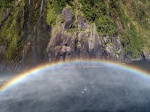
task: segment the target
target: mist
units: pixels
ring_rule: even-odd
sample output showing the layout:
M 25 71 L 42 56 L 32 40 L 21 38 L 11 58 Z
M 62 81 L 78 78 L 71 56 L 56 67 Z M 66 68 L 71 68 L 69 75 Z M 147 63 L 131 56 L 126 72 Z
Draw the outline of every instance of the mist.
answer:
M 124 68 L 102 63 L 93 63 L 92 66 L 88 62 L 83 64 L 84 63 L 77 62 L 70 64 L 64 64 L 60 66 L 46 68 L 33 73 L 27 76 L 23 79 L 5 90 L 5 91 L 0 93 L 0 112 L 101 112 L 136 112 L 149 112 L 150 110 L 150 79 L 142 74 L 133 72 L 133 71 L 125 69 Z M 78 63 L 78 67 L 74 65 Z

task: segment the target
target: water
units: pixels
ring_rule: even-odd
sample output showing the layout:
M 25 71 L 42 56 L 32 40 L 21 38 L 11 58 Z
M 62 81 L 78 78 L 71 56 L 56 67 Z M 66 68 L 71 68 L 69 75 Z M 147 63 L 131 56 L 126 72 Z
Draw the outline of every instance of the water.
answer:
M 134 61 L 130 64 L 132 65 L 140 68 L 146 71 L 150 72 L 150 61 Z
M 63 64 L 63 65 L 51 68 L 46 68 L 40 71 L 33 73 L 25 78 L 19 82 L 8 88 L 0 94 L 0 112 L 60 112 L 150 112 L 150 95 L 149 97 L 150 89 L 150 78 L 138 73 L 119 66 L 106 63 L 91 63 L 87 62 L 85 63 L 76 62 L 71 64 Z M 138 66 L 137 62 L 135 66 Z M 73 66 L 77 64 L 77 67 Z

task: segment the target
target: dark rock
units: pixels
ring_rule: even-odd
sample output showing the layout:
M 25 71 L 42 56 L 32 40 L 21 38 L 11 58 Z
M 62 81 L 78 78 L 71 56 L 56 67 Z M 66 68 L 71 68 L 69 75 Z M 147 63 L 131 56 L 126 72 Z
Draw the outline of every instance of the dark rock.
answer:
M 0 30 L 2 26 L 2 25 L 1 23 L 0 26 Z
M 4 24 L 4 23 L 8 18 L 11 14 L 9 10 L 10 9 L 6 9 L 5 13 L 2 15 L 2 19 L 0 25 L 0 30 Z
M 65 25 L 65 27 L 66 29 L 70 29 L 72 27 L 73 21 L 74 20 L 69 20 L 71 21 L 67 21 Z
M 65 21 L 65 28 L 67 29 L 71 28 L 72 25 L 74 21 L 74 17 L 71 11 L 68 7 L 65 7 L 62 12 L 63 17 Z
M 2 45 L 0 45 L 0 55 L 1 55 L 5 52 L 6 46 Z
M 65 45 L 61 47 L 60 53 L 61 59 L 63 59 L 64 60 L 69 58 L 71 54 L 71 47 L 67 45 L 67 42 Z
M 79 16 L 78 19 L 77 26 L 78 24 L 78 29 L 77 29 L 72 32 L 71 32 L 64 28 L 65 25 L 61 24 L 60 26 L 56 26 L 56 27 L 52 29 L 52 36 L 48 45 L 47 50 L 48 48 L 48 53 L 49 61 L 62 60 L 64 60 L 74 58 L 83 58 L 88 59 L 86 58 L 103 59 L 101 58 L 106 59 L 117 61 L 121 61 L 125 60 L 123 56 L 123 52 L 122 47 L 119 36 L 116 36 L 112 37 L 106 36 L 100 37 L 96 29 L 96 25 L 87 23 L 87 21 L 81 16 Z M 72 20 L 69 18 L 73 18 L 73 14 L 72 16 L 71 11 L 69 15 L 68 14 L 68 13 L 70 9 L 66 8 L 64 8 L 63 12 L 63 16 L 64 18 L 66 23 L 68 22 L 66 21 Z
M 79 16 L 78 19 L 78 27 L 82 29 L 87 29 L 88 27 L 87 23 L 86 22 L 85 18 L 84 18 L 81 16 Z
M 6 10 L 2 17 L 2 21 L 4 21 L 9 17 L 10 13 L 9 9 L 6 9 Z
M 49 57 L 49 61 L 62 60 L 73 58 L 101 58 L 102 52 L 101 46 L 99 40 L 100 42 L 99 37 L 97 34 L 94 34 L 94 35 L 89 32 L 75 31 L 75 33 L 73 36 L 71 33 L 67 33 L 64 29 L 64 31 L 62 30 L 59 34 L 53 35 L 48 46 Z M 93 39 L 93 41 L 90 41 L 90 38 L 88 37 L 92 36 L 91 39 Z
M 61 31 L 61 32 L 57 34 L 53 34 L 53 36 L 52 36 L 47 48 L 48 52 L 49 61 L 51 62 L 52 61 L 59 60 L 63 60 L 67 58 L 69 58 L 73 56 L 72 49 L 74 45 L 73 37 L 72 36 L 65 33 L 63 32 L 65 31 Z M 61 29 L 63 27 L 62 25 Z
M 148 57 L 146 52 L 142 52 L 140 56 L 140 59 L 145 61 L 150 59 L 148 58 L 150 57 Z

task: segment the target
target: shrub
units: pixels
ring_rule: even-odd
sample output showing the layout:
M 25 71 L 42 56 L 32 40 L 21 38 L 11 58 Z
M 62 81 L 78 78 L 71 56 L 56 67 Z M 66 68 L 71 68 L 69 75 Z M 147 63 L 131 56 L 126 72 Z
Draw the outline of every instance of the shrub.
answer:
M 116 34 L 114 33 L 118 30 L 117 29 L 114 23 L 110 17 L 106 16 L 103 16 L 99 18 L 95 21 L 97 27 L 97 31 L 101 34 L 99 35 L 110 35 L 110 36 L 114 34 Z
M 50 4 L 48 2 L 47 7 L 48 7 L 47 12 L 46 21 L 48 25 L 50 25 L 54 23 L 55 21 L 56 15 L 54 14 L 54 10 Z

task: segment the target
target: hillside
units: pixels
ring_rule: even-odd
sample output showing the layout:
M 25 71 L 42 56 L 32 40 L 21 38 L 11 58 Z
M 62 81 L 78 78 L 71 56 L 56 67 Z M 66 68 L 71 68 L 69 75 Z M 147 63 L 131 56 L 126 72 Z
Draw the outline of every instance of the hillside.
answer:
M 77 58 L 88 58 L 107 59 L 125 62 L 132 59 L 136 59 L 141 57 L 141 55 L 147 58 L 150 57 L 150 0 L 100 0 L 102 1 L 94 0 L 15 0 L 1 0 L 0 3 L 0 64 L 1 70 L 5 70 L 7 65 L 12 65 L 11 67 L 14 69 L 27 65 L 37 64 L 43 62 L 50 62 L 58 60 Z

